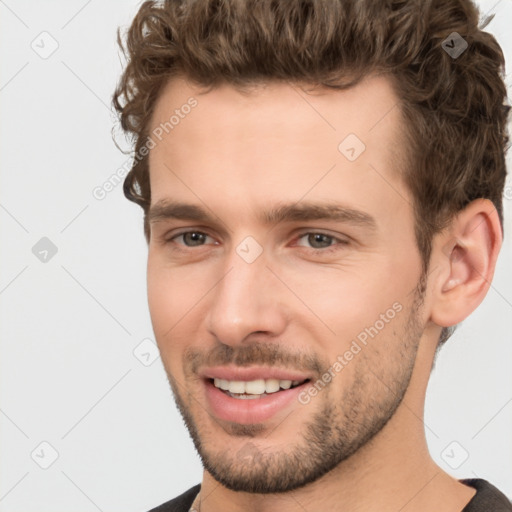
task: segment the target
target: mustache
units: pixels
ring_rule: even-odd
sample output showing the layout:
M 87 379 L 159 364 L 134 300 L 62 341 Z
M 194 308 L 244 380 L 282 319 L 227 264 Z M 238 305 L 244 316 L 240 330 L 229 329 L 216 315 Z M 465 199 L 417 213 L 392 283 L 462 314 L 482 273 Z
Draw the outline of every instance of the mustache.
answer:
M 221 343 L 208 351 L 188 348 L 183 355 L 184 367 L 195 375 L 202 366 L 215 366 L 234 365 L 243 367 L 252 365 L 275 366 L 287 369 L 312 372 L 322 374 L 329 365 L 324 362 L 320 361 L 319 357 L 311 353 L 291 352 L 276 343 L 253 343 L 235 348 Z

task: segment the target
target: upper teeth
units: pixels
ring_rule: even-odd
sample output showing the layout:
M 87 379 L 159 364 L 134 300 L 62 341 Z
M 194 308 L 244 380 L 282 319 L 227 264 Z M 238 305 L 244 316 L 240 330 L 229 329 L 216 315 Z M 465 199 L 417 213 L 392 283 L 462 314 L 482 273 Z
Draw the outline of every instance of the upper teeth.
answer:
M 216 387 L 231 393 L 261 394 L 266 393 L 273 393 L 279 391 L 280 388 L 284 389 L 288 389 L 293 385 L 298 385 L 300 381 L 269 379 L 261 379 L 250 381 L 231 381 L 214 378 L 214 384 Z

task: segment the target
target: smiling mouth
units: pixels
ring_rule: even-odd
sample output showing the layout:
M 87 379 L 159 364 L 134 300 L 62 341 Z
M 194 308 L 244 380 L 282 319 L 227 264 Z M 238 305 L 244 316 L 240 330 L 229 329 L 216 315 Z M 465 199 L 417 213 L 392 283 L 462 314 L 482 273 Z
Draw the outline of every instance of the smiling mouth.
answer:
M 271 379 L 259 379 L 248 381 L 233 381 L 215 378 L 216 379 L 208 379 L 215 387 L 223 392 L 230 397 L 238 399 L 259 399 L 273 394 L 300 386 L 309 381 L 309 379 L 299 381 Z

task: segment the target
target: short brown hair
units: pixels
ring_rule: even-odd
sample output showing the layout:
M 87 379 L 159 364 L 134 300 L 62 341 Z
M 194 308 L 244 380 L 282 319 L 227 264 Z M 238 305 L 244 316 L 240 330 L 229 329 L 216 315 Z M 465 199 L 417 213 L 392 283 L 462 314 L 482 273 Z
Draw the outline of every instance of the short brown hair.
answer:
M 503 224 L 502 197 L 506 175 L 505 154 L 508 142 L 507 120 L 510 107 L 505 104 L 504 56 L 494 37 L 478 28 L 479 12 L 471 0 L 167 0 L 163 2 L 147 1 L 142 4 L 127 33 L 124 46 L 118 29 L 118 42 L 128 62 L 112 99 L 123 130 L 133 137 L 135 156 L 149 137 L 149 125 L 159 94 L 169 79 L 181 75 L 201 86 L 212 88 L 224 82 L 241 89 L 259 82 L 281 81 L 300 82 L 341 90 L 350 87 L 372 73 L 387 73 L 399 99 L 407 136 L 404 158 L 408 163 L 402 175 L 413 197 L 417 243 L 422 258 L 424 274 L 428 269 L 433 235 L 443 229 L 452 217 L 474 199 L 487 198 L 492 201 Z M 135 159 L 123 185 L 126 197 L 140 205 L 147 215 L 151 199 L 148 160 L 146 156 Z M 454 32 L 468 44 L 467 50 L 455 58 L 442 48 L 443 41 Z M 147 241 L 150 235 L 146 217 L 144 226 Z M 448 338 L 446 329 L 440 340 Z

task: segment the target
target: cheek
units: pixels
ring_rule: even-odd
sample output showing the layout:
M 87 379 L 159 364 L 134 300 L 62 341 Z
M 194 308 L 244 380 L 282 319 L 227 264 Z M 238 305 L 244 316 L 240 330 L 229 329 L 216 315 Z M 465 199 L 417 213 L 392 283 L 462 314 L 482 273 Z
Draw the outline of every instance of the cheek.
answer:
M 149 267 L 147 276 L 148 296 L 148 303 L 153 330 L 162 361 L 167 374 L 182 381 L 180 365 L 181 355 L 185 348 L 184 344 L 179 339 L 185 340 L 187 337 L 180 336 L 179 331 L 184 328 L 180 320 L 185 313 L 183 300 L 175 287 L 171 285 L 171 281 L 162 272 L 158 272 L 153 268 Z
M 402 321 L 400 312 L 405 309 L 405 303 L 411 299 L 407 297 L 415 282 L 414 276 L 405 271 L 400 273 L 393 265 L 382 262 L 378 264 L 369 264 L 349 269 L 324 269 L 307 279 L 305 273 L 301 271 L 301 281 L 295 281 L 293 288 L 314 315 L 307 315 L 308 322 L 318 324 L 318 332 L 323 338 L 330 337 L 333 341 L 332 347 L 336 353 L 343 352 L 358 335 L 365 337 L 365 329 L 369 329 L 374 336 L 377 328 L 379 338 L 392 336 Z M 292 274 L 287 283 L 292 283 Z M 380 336 L 381 331 L 384 336 Z
M 154 262 L 150 255 L 148 262 L 147 279 L 147 292 L 149 309 L 154 330 L 157 338 L 162 334 L 163 328 L 163 324 L 168 317 L 166 312 L 174 310 L 168 306 L 172 305 L 172 295 L 167 292 L 168 288 L 168 283 L 163 279 Z
M 176 272 L 162 264 L 159 259 L 150 253 L 148 261 L 147 276 L 147 292 L 149 309 L 154 332 L 159 346 L 163 345 L 164 341 L 172 337 L 180 318 L 183 318 L 189 308 L 188 304 L 190 301 L 187 296 L 193 287 L 189 286 L 184 286 L 176 277 Z
M 166 368 L 174 374 L 181 371 L 181 355 L 190 344 L 191 340 L 198 339 L 198 331 L 201 327 L 201 323 L 197 320 L 203 315 L 201 298 L 205 295 L 210 286 L 204 275 L 189 268 L 174 268 L 159 254 L 152 254 L 150 249 L 147 270 L 147 289 L 148 303 L 153 330 Z

